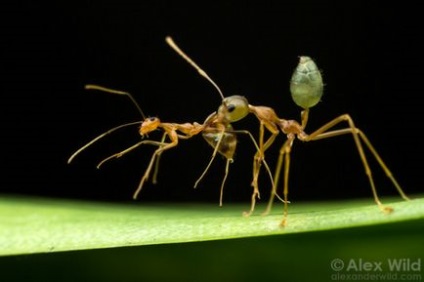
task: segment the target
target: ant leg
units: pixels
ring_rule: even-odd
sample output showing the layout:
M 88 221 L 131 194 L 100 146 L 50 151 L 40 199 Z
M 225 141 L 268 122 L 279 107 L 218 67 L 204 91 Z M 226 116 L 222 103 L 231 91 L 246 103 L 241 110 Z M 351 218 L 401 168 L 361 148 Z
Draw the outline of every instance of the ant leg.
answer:
M 257 151 L 258 152 L 260 152 L 260 148 L 257 143 L 253 136 L 249 131 L 245 130 L 233 130 L 230 132 L 235 133 L 247 134 L 249 136 Z M 249 211 L 248 212 L 244 212 L 243 215 L 247 217 L 251 215 L 253 213 L 255 206 L 256 202 L 256 198 L 257 194 L 259 196 L 259 191 L 258 189 L 258 193 L 255 193 L 255 190 L 251 197 L 251 207 Z M 268 174 L 270 179 L 271 185 L 274 189 L 274 179 L 268 164 L 266 160 L 264 158 L 262 161 Z M 272 200 L 275 195 L 280 201 L 284 202 L 284 201 L 278 194 L 273 192 L 272 195 Z M 266 213 L 262 215 L 266 215 L 268 213 Z
M 267 140 L 264 145 L 264 142 L 263 144 L 264 136 L 264 124 L 262 123 L 261 122 L 260 129 L 259 146 L 256 153 L 254 157 L 253 174 L 252 186 L 257 188 L 257 184 L 261 165 L 264 160 L 265 156 L 264 155 L 265 151 L 272 145 L 279 132 L 277 131 L 279 130 L 273 131 L 270 130 L 272 134 Z
M 363 141 L 374 156 L 384 171 L 387 177 L 391 180 L 398 192 L 404 200 L 410 200 L 410 198 L 406 195 L 397 181 L 391 172 L 377 152 L 375 148 L 374 148 L 369 140 L 366 136 L 362 131 L 358 129 L 359 136 L 361 137 Z
M 259 192 L 258 181 L 260 170 L 262 163 L 266 164 L 265 159 L 264 153 L 273 143 L 278 134 L 278 130 L 277 132 L 272 132 L 272 134 L 267 140 L 264 145 L 263 143 L 264 135 L 264 124 L 262 123 L 261 122 L 260 131 L 259 143 L 260 142 L 259 148 L 256 153 L 254 157 L 253 164 L 253 179 L 251 184 L 254 188 L 254 192 L 252 196 L 252 207 L 250 213 L 248 214 L 245 213 L 245 217 L 253 212 L 254 205 L 253 201 L 255 201 L 255 196 L 256 194 L 259 200 L 260 196 L 259 198 Z M 272 192 L 270 196 L 272 198 L 276 195 Z M 274 187 L 274 183 L 272 183 L 272 187 Z
M 329 122 L 311 134 L 301 139 L 304 141 L 313 141 L 337 136 L 347 134 L 352 134 L 359 154 L 365 170 L 365 172 L 369 180 L 374 199 L 379 208 L 385 213 L 389 213 L 393 211 L 392 207 L 384 206 L 379 199 L 375 186 L 372 174 L 362 146 L 361 141 L 365 144 L 379 164 L 387 176 L 392 182 L 401 196 L 405 200 L 409 200 L 409 199 L 404 192 L 380 156 L 372 145 L 367 137 L 360 129 L 356 128 L 352 119 L 348 114 L 344 114 Z M 330 131 L 327 131 L 339 123 L 347 120 L 349 128 Z
M 264 212 L 261 214 L 264 216 L 269 214 L 272 208 L 272 207 L 274 200 L 274 196 L 277 195 L 278 197 L 277 190 L 277 185 L 279 181 L 281 169 L 282 169 L 284 162 L 284 155 L 286 152 L 285 147 L 287 147 L 289 142 L 287 139 L 281 148 L 277 162 L 277 166 L 275 170 L 274 179 L 274 183 L 272 186 L 271 194 L 266 208 Z
M 262 122 L 260 123 L 259 138 L 259 147 L 257 147 L 257 152 L 255 153 L 253 163 L 253 178 L 251 184 L 252 187 L 253 185 L 253 192 L 251 198 L 251 207 L 249 211 L 243 213 L 243 216 L 248 217 L 254 212 L 254 210 L 256 203 L 256 198 L 260 199 L 260 194 L 258 184 L 258 179 L 262 160 L 264 159 L 264 147 L 263 143 L 264 135 L 264 126 Z M 257 145 L 255 140 L 254 143 Z
M 100 139 L 108 135 L 117 130 L 125 127 L 142 123 L 142 121 L 136 121 L 138 122 L 127 123 L 113 128 L 101 134 L 83 146 L 71 155 L 67 162 L 69 165 L 75 157 L 84 150 L 96 142 Z
M 273 133 L 268 139 L 262 147 L 256 153 L 254 157 L 254 174 L 252 184 L 252 186 L 257 187 L 258 187 L 258 181 L 260 170 L 262 163 L 265 163 L 265 157 L 264 153 L 273 143 L 278 134 L 279 133 Z
M 228 158 L 226 162 L 225 174 L 221 185 L 220 192 L 220 199 L 219 203 L 221 203 L 218 205 L 222 206 L 223 204 L 223 192 L 225 184 L 229 171 L 229 166 L 231 162 L 230 158 L 229 160 Z
M 283 146 L 282 150 L 284 150 L 285 157 L 284 174 L 284 187 L 283 191 L 284 205 L 283 219 L 279 226 L 283 227 L 287 225 L 288 209 L 288 185 L 289 175 L 290 159 L 290 155 L 293 142 L 294 138 L 294 136 L 288 138 L 290 139 L 286 141 L 288 142 Z M 280 153 L 281 155 L 281 150 Z
M 276 192 L 281 172 L 284 164 L 284 185 L 283 192 L 284 214 L 283 220 L 281 223 L 282 226 L 286 225 L 287 218 L 288 212 L 288 181 L 289 177 L 290 157 L 291 150 L 294 138 L 295 136 L 289 135 L 287 140 L 284 143 L 280 149 L 277 165 L 275 172 L 274 179 L 274 183 L 268 204 L 266 209 L 262 215 L 267 215 L 271 211 L 273 203 L 274 197 L 276 195 L 278 196 L 277 192 Z
M 160 159 L 163 151 L 159 153 L 156 159 L 154 171 L 152 181 L 153 184 L 157 184 L 157 179 L 159 168 Z M 188 139 L 192 137 L 192 135 L 185 135 L 177 134 L 177 137 L 180 139 Z M 162 137 L 160 142 L 164 144 L 168 144 L 165 142 L 166 137 L 168 134 L 169 133 L 165 132 Z
M 158 146 L 163 146 L 169 143 L 158 142 L 158 141 L 147 140 L 143 140 L 120 152 L 112 155 L 102 160 L 102 161 L 98 163 L 97 167 L 98 169 L 106 162 L 114 158 L 118 158 L 123 156 L 123 155 L 128 153 L 138 147 L 144 144 L 146 144 Z
M 161 154 L 159 154 L 156 160 L 155 165 L 152 181 L 153 184 L 157 184 L 157 177 L 159 169 L 159 164 L 161 156 Z M 162 144 L 165 141 L 167 134 L 166 132 L 165 132 L 162 137 L 161 140 Z
M 134 193 L 133 196 L 134 201 L 136 199 L 144 184 L 148 179 L 151 170 L 156 159 L 165 151 L 174 147 L 178 145 L 178 137 L 175 132 L 168 132 L 168 136 L 170 137 L 171 141 L 172 142 L 168 143 L 154 142 L 161 148 L 159 148 L 154 152 L 147 168 L 140 182 L 138 187 Z
M 219 134 L 219 138 L 214 149 L 214 151 L 209 162 L 207 166 L 201 175 L 196 181 L 194 185 L 194 188 L 197 188 L 198 185 L 203 178 L 205 176 L 217 154 L 219 146 L 220 146 L 223 139 L 225 130 L 221 130 Z

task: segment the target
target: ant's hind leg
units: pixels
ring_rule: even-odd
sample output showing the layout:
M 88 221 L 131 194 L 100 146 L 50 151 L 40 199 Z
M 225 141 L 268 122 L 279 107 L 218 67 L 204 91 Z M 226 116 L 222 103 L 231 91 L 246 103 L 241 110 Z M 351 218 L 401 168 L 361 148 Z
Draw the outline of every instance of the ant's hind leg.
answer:
M 324 125 L 316 131 L 305 137 L 303 141 L 313 141 L 337 136 L 347 134 L 352 134 L 356 146 L 365 170 L 365 173 L 369 180 L 374 199 L 380 210 L 388 214 L 394 210 L 390 207 L 382 204 L 378 196 L 371 170 L 364 152 L 361 140 L 365 144 L 379 164 L 387 176 L 392 182 L 403 199 L 408 200 L 409 199 L 404 192 L 376 150 L 363 132 L 355 126 L 353 120 L 347 113 L 336 118 Z M 343 121 L 347 122 L 350 127 L 347 128 L 329 131 L 328 130 Z

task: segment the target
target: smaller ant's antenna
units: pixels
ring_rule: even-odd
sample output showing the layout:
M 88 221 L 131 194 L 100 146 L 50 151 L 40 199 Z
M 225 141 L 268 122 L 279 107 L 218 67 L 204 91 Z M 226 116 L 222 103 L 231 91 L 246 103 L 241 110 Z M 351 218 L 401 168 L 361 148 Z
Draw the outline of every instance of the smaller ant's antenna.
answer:
M 118 90 L 116 90 L 112 89 L 97 85 L 91 84 L 87 84 L 86 86 L 85 84 L 85 89 L 90 90 L 97 90 L 113 94 L 124 95 L 128 96 L 136 107 L 139 112 L 144 120 L 146 119 L 146 117 L 140 107 L 136 101 L 132 96 L 130 93 Z
M 167 36 L 165 39 L 166 43 L 183 58 L 199 72 L 199 74 L 205 78 L 216 88 L 220 95 L 223 100 L 224 96 L 222 92 L 216 83 L 208 76 L 206 72 L 202 69 L 187 55 L 179 48 L 170 36 Z

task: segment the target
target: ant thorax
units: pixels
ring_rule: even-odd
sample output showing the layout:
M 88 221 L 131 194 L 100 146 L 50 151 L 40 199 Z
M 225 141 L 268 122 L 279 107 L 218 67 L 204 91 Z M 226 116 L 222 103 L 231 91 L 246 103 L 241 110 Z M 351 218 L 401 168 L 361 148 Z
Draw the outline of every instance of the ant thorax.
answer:
M 294 120 L 290 120 L 280 119 L 278 123 L 278 125 L 284 134 L 294 134 L 300 136 L 298 135 L 303 135 L 305 134 L 302 127 L 298 122 Z

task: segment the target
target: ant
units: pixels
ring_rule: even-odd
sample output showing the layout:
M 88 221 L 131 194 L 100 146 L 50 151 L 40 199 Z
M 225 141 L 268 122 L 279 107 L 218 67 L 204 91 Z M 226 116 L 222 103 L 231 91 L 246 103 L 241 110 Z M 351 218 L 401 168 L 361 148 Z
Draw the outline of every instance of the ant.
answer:
M 304 56 L 300 56 L 299 63 L 292 76 L 290 83 L 290 90 L 292 98 L 297 105 L 303 108 L 301 112 L 301 119 L 300 123 L 294 120 L 280 119 L 272 108 L 264 106 L 256 106 L 248 104 L 247 100 L 243 103 L 237 104 L 238 111 L 244 113 L 243 118 L 250 113 L 254 114 L 260 123 L 259 134 L 259 148 L 254 157 L 252 186 L 254 187 L 250 211 L 245 213 L 245 217 L 253 213 L 255 206 L 255 198 L 259 198 L 258 179 L 261 165 L 264 160 L 264 153 L 273 143 L 280 131 L 286 135 L 287 139 L 280 148 L 271 195 L 266 209 L 263 215 L 270 213 L 275 195 L 284 203 L 284 212 L 283 219 L 279 225 L 284 226 L 287 224 L 288 208 L 288 182 L 290 162 L 290 155 L 293 142 L 296 138 L 304 142 L 314 141 L 338 136 L 348 134 L 352 134 L 355 144 L 370 184 L 374 200 L 382 212 L 389 213 L 393 211 L 391 207 L 383 205 L 378 196 L 375 186 L 371 170 L 364 152 L 363 143 L 367 147 L 387 176 L 391 181 L 400 195 L 405 200 L 411 200 L 404 192 L 385 163 L 364 133 L 360 129 L 356 127 L 352 119 L 349 114 L 343 114 L 328 122 L 308 135 L 304 130 L 307 124 L 309 115 L 309 109 L 317 104 L 320 100 L 323 94 L 323 82 L 321 74 L 315 63 L 310 57 Z M 283 199 L 279 198 L 277 191 L 278 181 L 284 165 L 284 172 Z M 218 111 L 225 109 L 225 104 L 233 99 L 240 99 L 244 97 L 235 95 L 223 99 L 222 104 Z M 207 76 L 203 70 L 197 69 L 200 74 L 205 77 L 220 91 L 217 85 Z M 332 129 L 342 122 L 348 122 L 348 127 L 340 129 Z M 264 143 L 264 137 L 265 128 L 272 134 Z M 232 123 L 241 119 L 239 116 L 238 119 L 230 119 L 226 122 Z M 184 57 L 188 62 L 193 65 L 192 61 L 188 57 Z
M 290 83 L 290 90 L 292 98 L 297 105 L 303 108 L 300 124 L 294 120 L 279 119 L 276 115 L 271 118 L 287 138 L 280 149 L 276 170 L 274 176 L 274 184 L 273 191 L 276 192 L 280 174 L 284 165 L 284 173 L 283 198 L 286 202 L 288 198 L 288 183 L 291 149 L 295 138 L 305 142 L 314 141 L 334 137 L 347 134 L 352 134 L 355 144 L 370 184 L 374 200 L 382 212 L 387 213 L 391 213 L 393 208 L 383 205 L 378 196 L 371 170 L 364 152 L 363 143 L 377 161 L 382 169 L 393 184 L 400 195 L 405 200 L 411 200 L 404 192 L 385 163 L 367 137 L 360 129 L 356 127 L 353 120 L 349 114 L 343 114 L 328 122 L 316 130 L 309 134 L 304 131 L 309 117 L 309 109 L 317 104 L 320 100 L 323 94 L 323 82 L 321 74 L 315 63 L 310 57 L 304 56 L 300 56 L 298 65 L 292 75 Z M 287 223 L 288 207 L 284 202 L 284 212 L 283 219 L 280 225 L 284 227 Z M 332 129 L 342 122 L 347 122 L 348 127 L 340 129 Z M 270 212 L 274 193 L 272 193 L 266 212 Z
M 140 146 L 144 144 L 158 146 L 153 154 L 148 166 L 136 190 L 133 195 L 133 199 L 136 199 L 144 184 L 148 179 L 154 164 L 156 163 L 152 182 L 157 184 L 157 175 L 159 167 L 159 160 L 162 153 L 178 145 L 178 139 L 188 139 L 202 132 L 203 137 L 211 146 L 215 148 L 215 151 L 224 156 L 227 160 L 226 164 L 225 175 L 221 185 L 220 205 L 222 205 L 223 188 L 229 171 L 229 163 L 233 162 L 233 156 L 235 152 L 237 143 L 236 132 L 232 128 L 230 124 L 226 125 L 216 122 L 216 114 L 214 113 L 207 118 L 203 124 L 196 123 L 198 122 L 181 124 L 175 123 L 162 123 L 158 117 L 150 117 L 146 118 L 138 105 L 130 93 L 91 84 L 87 84 L 84 89 L 91 90 L 97 90 L 113 94 L 124 95 L 128 96 L 136 106 L 143 117 L 143 121 L 131 122 L 113 128 L 103 133 L 92 140 L 72 154 L 68 160 L 68 164 L 72 162 L 74 158 L 84 150 L 102 138 L 119 129 L 129 126 L 140 124 L 139 133 L 142 138 L 151 132 L 161 128 L 164 132 L 161 141 L 147 140 L 143 140 L 120 152 L 114 154 L 104 159 L 98 163 L 97 168 L 99 168 L 106 162 L 114 158 L 119 158 Z M 171 142 L 165 142 L 167 136 Z M 209 164 L 203 175 L 208 171 Z M 255 147 L 259 148 L 255 142 Z
M 98 169 L 106 162 L 114 158 L 118 158 L 144 144 L 153 145 L 158 147 L 153 154 L 148 166 L 136 190 L 133 195 L 133 199 L 136 199 L 144 184 L 148 179 L 154 164 L 156 163 L 152 182 L 156 184 L 160 157 L 163 152 L 177 146 L 179 139 L 188 139 L 201 133 L 204 138 L 214 149 L 210 162 L 200 177 L 195 184 L 195 188 L 205 175 L 218 152 L 227 159 L 226 163 L 225 174 L 221 185 L 220 194 L 220 206 L 222 206 L 223 192 L 224 185 L 228 175 L 229 169 L 229 165 L 233 160 L 237 143 L 237 133 L 248 134 L 255 147 L 259 152 L 259 147 L 250 132 L 243 130 L 233 130 L 229 120 L 233 121 L 240 117 L 245 117 L 245 113 L 238 111 L 238 104 L 242 103 L 246 103 L 243 97 L 226 100 L 217 112 L 215 112 L 208 116 L 202 125 L 196 122 L 192 123 L 162 123 L 158 117 L 150 117 L 146 118 L 143 112 L 135 100 L 130 93 L 124 91 L 116 90 L 92 84 L 87 84 L 84 89 L 102 91 L 108 93 L 128 96 L 142 116 L 143 120 L 124 124 L 113 128 L 101 134 L 77 150 L 68 160 L 68 164 L 72 162 L 74 158 L 84 150 L 102 138 L 119 129 L 129 126 L 140 124 L 139 133 L 142 138 L 151 132 L 161 128 L 164 132 L 161 141 L 147 140 L 143 140 L 120 152 L 114 154 L 101 161 L 97 166 Z M 169 36 L 166 40 L 170 46 L 182 56 L 186 56 L 175 44 Z M 222 93 L 206 73 L 202 73 L 218 90 L 222 98 Z M 265 163 L 266 168 L 272 183 L 273 181 L 271 172 L 267 164 Z M 191 63 L 201 72 L 201 70 L 193 61 Z M 168 136 L 170 142 L 164 142 Z

